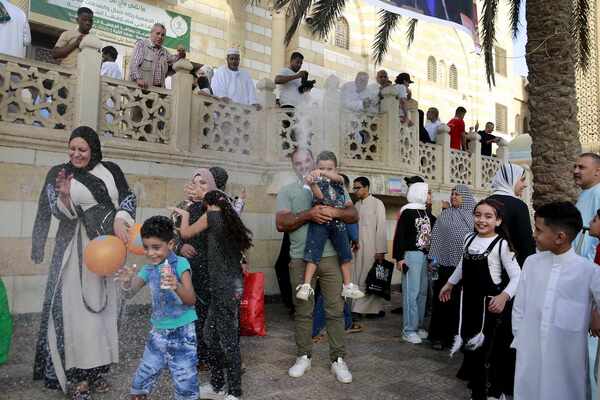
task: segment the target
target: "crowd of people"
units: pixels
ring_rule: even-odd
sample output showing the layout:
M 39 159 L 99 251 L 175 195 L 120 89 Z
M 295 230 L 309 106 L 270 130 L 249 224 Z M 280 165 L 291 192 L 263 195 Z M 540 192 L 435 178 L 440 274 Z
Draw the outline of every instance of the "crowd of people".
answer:
M 59 220 L 49 271 L 34 364 L 34 379 L 43 380 L 45 387 L 71 393 L 73 400 L 85 400 L 111 389 L 105 377 L 111 365 L 119 362 L 118 316 L 121 298 L 131 298 L 145 285 L 151 292 L 151 330 L 131 385 L 131 400 L 147 399 L 163 369 L 170 370 L 176 399 L 218 398 L 236 400 L 242 397 L 242 365 L 239 335 L 239 316 L 247 251 L 252 245 L 252 234 L 241 220 L 245 196 L 235 197 L 225 191 L 229 174 L 221 167 L 196 169 L 183 189 L 185 201 L 171 208 L 171 217 L 152 216 L 140 228 L 147 263 L 140 268 L 130 264 L 120 269 L 114 279 L 99 276 L 85 268 L 83 249 L 99 235 L 113 234 L 127 244 L 136 215 L 137 200 L 118 164 L 103 160 L 100 140 L 95 130 L 81 125 L 72 132 L 67 144 L 69 161 L 50 168 L 41 191 L 32 238 L 32 261 L 43 262 L 52 217 Z M 520 400 L 552 399 L 587 400 L 596 395 L 597 338 L 600 334 L 600 314 L 591 306 L 600 300 L 600 155 L 586 152 L 578 157 L 574 170 L 574 183 L 583 190 L 576 205 L 566 202 L 549 203 L 536 209 L 532 230 L 529 206 L 519 198 L 526 186 L 525 169 L 509 162 L 500 167 L 491 183 L 492 195 L 477 202 L 467 185 L 456 185 L 438 217 L 432 214 L 431 189 L 421 177 L 407 178 L 407 203 L 400 209 L 392 240 L 391 258 L 402 275 L 402 341 L 415 346 L 427 340 L 433 349 L 465 354 L 457 376 L 467 381 L 472 400 L 514 398 Z M 296 179 L 277 193 L 276 228 L 285 234 L 276 270 L 284 302 L 291 308 L 295 326 L 296 359 L 287 372 L 291 378 L 303 377 L 311 368 L 314 340 L 326 326 L 331 372 L 341 384 L 354 381 L 346 357 L 345 334 L 361 331 L 365 319 L 385 317 L 385 300 L 368 289 L 370 270 L 385 263 L 388 244 L 385 204 L 370 193 L 370 180 L 359 176 L 351 182 L 340 171 L 335 153 L 324 151 L 314 157 L 310 149 L 297 147 L 290 156 Z M 240 50 L 228 49 L 225 65 L 214 70 L 208 66 L 197 67 L 194 91 L 258 108 L 254 84 L 247 71 L 240 68 Z M 181 47 L 174 56 L 162 46 L 167 28 L 157 23 L 151 28 L 150 37 L 136 42 L 128 77 L 142 89 L 167 86 L 172 64 L 187 56 Z M 401 122 L 413 125 L 408 110 L 411 76 L 401 72 L 392 84 L 385 70 L 377 71 L 376 84 L 368 85 L 368 74 L 362 72 L 341 88 L 342 107 L 355 112 L 378 113 L 382 89 L 392 86 L 399 100 Z M 279 105 L 284 108 L 299 108 L 314 85 L 302 67 L 303 55 L 294 51 L 289 64 L 274 79 L 280 87 Z M 62 33 L 51 54 L 65 66 L 76 66 L 80 43 L 93 27 L 93 11 L 83 6 L 77 12 L 78 29 Z M 435 142 L 441 125 L 437 108 L 420 111 L 419 131 L 422 142 Z M 451 149 L 466 150 L 465 108 L 459 106 L 449 123 Z M 102 49 L 102 75 L 122 79 L 114 46 Z M 493 135 L 494 125 L 489 121 L 480 135 L 482 154 L 490 156 L 499 138 Z M 197 370 L 206 365 L 211 381 L 200 384 Z M 1 2 L 0 16 L 8 13 L 12 8 Z M 431 319 L 425 318 L 430 303 Z
M 261 109 L 257 99 L 255 85 L 248 71 L 240 67 L 240 51 L 236 47 L 226 50 L 226 64 L 216 68 L 207 64 L 195 66 L 191 73 L 194 77 L 192 89 L 195 93 L 216 97 L 227 102 L 231 101 Z M 176 54 L 171 54 L 163 45 L 167 29 L 163 24 L 157 23 L 152 26 L 149 37 L 136 42 L 129 66 L 128 79 L 144 89 L 154 87 L 172 89 L 173 64 L 187 55 L 183 47 L 178 47 Z M 368 72 L 358 72 L 354 81 L 344 83 L 340 89 L 340 106 L 347 111 L 373 114 L 380 111 L 381 93 L 384 88 L 391 87 L 399 100 L 401 122 L 411 126 L 416 122 L 411 120 L 407 111 L 407 103 L 412 97 L 410 86 L 413 82 L 409 74 L 404 72 L 391 81 L 386 70 L 376 72 L 376 83 L 369 84 Z M 310 93 L 316 82 L 308 79 L 309 73 L 302 69 L 304 56 L 298 51 L 291 53 L 289 65 L 281 69 L 274 79 L 279 91 L 278 105 L 283 108 L 300 108 L 313 104 Z M 90 34 L 94 20 L 93 11 L 85 6 L 77 10 L 77 29 L 64 31 L 60 36 L 51 52 L 55 60 L 65 67 L 75 67 L 80 50 L 79 46 L 84 37 Z M 6 42 L 0 52 L 20 57 L 25 57 L 25 47 L 31 40 L 27 20 L 18 8 L 7 3 L 8 9 L 15 15 L 10 27 L 0 25 L 14 40 Z M 435 143 L 441 124 L 438 108 L 432 107 L 425 112 L 419 109 L 419 140 L 424 143 Z M 464 107 L 458 107 L 454 116 L 447 124 L 450 129 L 450 148 L 458 150 L 468 150 L 468 144 L 464 118 L 467 111 Z M 109 45 L 102 49 L 101 75 L 116 79 L 123 79 L 124 75 L 117 61 L 118 53 L 115 47 Z M 487 122 L 484 130 L 478 131 L 479 123 L 468 129 L 479 134 L 481 145 L 481 155 L 492 156 L 492 144 L 501 142 L 501 138 L 493 134 L 495 124 Z M 32 99 L 38 103 L 42 99 Z

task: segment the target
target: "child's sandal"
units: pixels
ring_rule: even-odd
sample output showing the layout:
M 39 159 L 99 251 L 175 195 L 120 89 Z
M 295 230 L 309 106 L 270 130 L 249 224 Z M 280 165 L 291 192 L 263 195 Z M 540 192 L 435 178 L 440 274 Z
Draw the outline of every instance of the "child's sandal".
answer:
M 84 381 L 85 382 L 80 382 L 76 387 L 71 398 L 73 400 L 91 400 L 91 397 L 88 383 Z
M 110 389 L 111 387 L 109 383 L 101 376 L 99 376 L 91 382 L 91 388 L 94 392 L 99 393 L 107 393 Z

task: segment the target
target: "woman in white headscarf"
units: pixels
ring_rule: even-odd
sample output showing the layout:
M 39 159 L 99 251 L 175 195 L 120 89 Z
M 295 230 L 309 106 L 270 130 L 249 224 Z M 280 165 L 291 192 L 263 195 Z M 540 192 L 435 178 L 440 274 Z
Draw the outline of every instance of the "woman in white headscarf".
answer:
M 535 244 L 532 231 L 530 214 L 527 204 L 519 198 L 527 186 L 526 181 L 525 170 L 521 166 L 510 163 L 506 163 L 500 167 L 492 181 L 491 185 L 493 193 L 489 198 L 501 202 L 504 206 L 505 219 L 504 223 L 507 227 L 511 242 L 514 248 L 519 265 L 522 266 L 527 257 L 535 253 Z
M 493 193 L 489 198 L 497 201 L 503 204 L 504 218 L 503 222 L 508 230 L 509 239 L 515 252 L 518 264 L 522 267 L 526 258 L 535 253 L 536 249 L 531 224 L 531 218 L 527 204 L 518 198 L 523 192 L 526 187 L 526 181 L 525 170 L 521 166 L 510 163 L 505 163 L 500 167 L 492 181 L 491 185 Z M 514 372 L 516 356 L 514 349 L 504 353 L 504 358 L 500 362 L 500 370 L 507 372 L 502 374 L 505 382 L 501 382 L 503 393 L 512 396 L 514 385 Z M 508 318 L 502 325 L 505 332 L 498 336 L 509 343 L 498 345 L 508 347 L 513 338 L 512 333 L 512 324 L 510 318 L 512 306 L 512 301 L 505 304 L 509 309 L 506 314 Z
M 407 196 L 408 203 L 401 209 L 395 232 L 393 244 L 393 257 L 397 262 L 397 268 L 405 274 L 402 281 L 403 303 L 403 315 L 404 325 L 402 337 L 405 341 L 415 344 L 421 343 L 427 335 L 426 331 L 422 329 L 425 312 L 428 285 L 427 280 L 427 263 L 426 254 L 430 246 L 431 230 L 431 222 L 426 209 L 426 205 L 428 197 L 428 185 L 422 181 L 410 185 Z

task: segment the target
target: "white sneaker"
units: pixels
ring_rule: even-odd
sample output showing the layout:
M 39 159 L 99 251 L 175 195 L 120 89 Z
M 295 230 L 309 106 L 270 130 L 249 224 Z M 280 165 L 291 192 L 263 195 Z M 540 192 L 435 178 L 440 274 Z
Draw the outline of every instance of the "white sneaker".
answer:
M 402 340 L 403 340 L 409 343 L 416 344 L 420 344 L 422 343 L 422 339 L 415 333 L 408 333 L 410 334 L 403 333 L 402 336 Z
M 359 288 L 358 286 L 352 283 L 347 284 L 349 285 L 343 285 L 343 287 L 341 295 L 343 297 L 354 299 L 358 299 L 364 297 L 365 295 Z
M 418 336 L 423 340 L 428 338 L 428 333 L 427 331 L 423 329 L 419 329 L 417 333 Z
M 289 377 L 297 378 L 303 376 L 305 372 L 311 368 L 311 359 L 305 355 L 297 358 L 295 363 L 288 371 Z
M 349 370 L 346 364 L 340 356 L 336 361 L 332 363 L 331 368 L 331 372 L 335 375 L 337 380 L 342 383 L 352 383 L 352 375 Z
M 240 400 L 240 398 L 230 394 L 227 394 L 224 399 L 225 400 Z
M 297 289 L 296 298 L 306 301 L 312 295 L 314 295 L 314 291 L 310 284 L 308 283 L 303 283 L 305 284 L 298 285 L 296 289 L 296 291 Z
M 199 389 L 200 393 L 199 399 L 205 399 L 220 400 L 224 399 L 226 393 L 222 390 L 217 392 L 210 383 L 206 383 L 208 384 L 200 385 Z

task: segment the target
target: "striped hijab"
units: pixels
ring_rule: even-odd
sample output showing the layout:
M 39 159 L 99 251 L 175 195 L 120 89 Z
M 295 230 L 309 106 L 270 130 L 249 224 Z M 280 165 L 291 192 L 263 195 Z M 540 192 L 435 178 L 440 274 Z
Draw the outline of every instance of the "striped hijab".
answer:
M 464 185 L 457 185 L 452 189 L 462 196 L 462 204 L 457 208 L 451 207 L 443 210 L 438 218 L 433 230 L 432 235 L 431 248 L 429 254 L 429 258 L 435 258 L 440 265 L 449 266 L 457 266 L 463 253 L 464 238 L 467 234 L 473 232 L 474 226 L 474 221 L 473 212 L 476 202 L 468 186 Z

